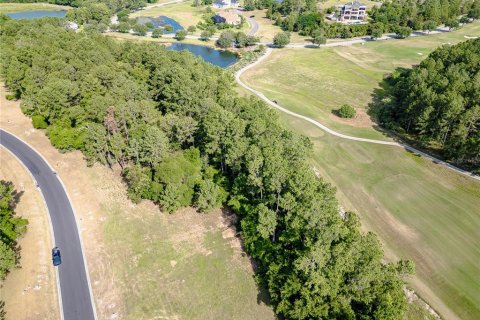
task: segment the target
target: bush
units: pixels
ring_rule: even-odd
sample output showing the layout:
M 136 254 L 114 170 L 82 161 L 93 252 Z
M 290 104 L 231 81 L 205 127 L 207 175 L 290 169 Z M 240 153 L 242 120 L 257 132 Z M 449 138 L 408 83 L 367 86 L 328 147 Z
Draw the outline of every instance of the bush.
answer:
M 276 35 L 275 36 L 273 40 L 274 45 L 280 48 L 282 48 L 289 44 L 290 42 L 290 34 L 285 32 L 281 32 Z
M 200 38 L 200 40 L 204 41 L 208 41 L 212 35 L 213 34 L 209 31 L 207 30 L 203 30 L 205 31 L 202 31 Z
M 175 33 L 175 38 L 179 41 L 181 41 L 185 39 L 187 34 L 188 33 L 184 30 L 180 30 Z
M 195 32 L 196 31 L 196 27 L 192 25 L 193 26 L 189 26 L 187 29 L 188 32 L 191 33 Z
M 141 24 L 137 24 L 133 27 L 133 31 L 134 31 L 136 35 L 143 36 L 145 36 L 148 30 L 148 27 L 145 25 Z
M 32 116 L 32 123 L 34 128 L 39 129 L 46 129 L 48 126 L 48 124 L 43 116 L 39 115 L 36 115 Z
M 356 110 L 351 106 L 347 104 L 343 104 L 337 111 L 336 109 L 336 113 L 339 117 L 344 118 L 354 118 L 356 115 Z
M 123 33 L 128 33 L 130 31 L 130 27 L 129 23 L 125 22 L 120 22 L 117 27 L 117 31 Z
M 163 34 L 163 30 L 159 28 L 157 28 L 153 30 L 152 33 L 152 38 L 160 38 Z

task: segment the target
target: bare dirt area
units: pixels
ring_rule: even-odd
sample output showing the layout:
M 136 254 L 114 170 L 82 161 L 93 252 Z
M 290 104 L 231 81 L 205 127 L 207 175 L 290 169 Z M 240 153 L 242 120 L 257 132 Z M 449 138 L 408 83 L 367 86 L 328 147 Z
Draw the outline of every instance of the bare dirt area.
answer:
M 60 319 L 57 297 L 57 290 L 55 270 L 51 263 L 50 250 L 52 246 L 48 216 L 42 198 L 31 177 L 18 160 L 2 147 L 0 147 L 0 179 L 13 182 L 17 191 L 22 194 L 16 208 L 17 215 L 28 219 L 29 223 L 27 233 L 18 241 L 21 248 L 21 267 L 11 271 L 0 289 L 0 300 L 5 300 L 6 319 L 24 320 L 37 319 Z

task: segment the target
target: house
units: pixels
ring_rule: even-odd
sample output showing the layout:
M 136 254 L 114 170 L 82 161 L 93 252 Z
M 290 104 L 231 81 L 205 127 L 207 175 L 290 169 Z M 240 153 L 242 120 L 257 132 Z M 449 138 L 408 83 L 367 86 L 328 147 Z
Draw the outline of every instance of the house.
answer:
M 366 14 L 367 7 L 359 2 L 357 1 L 353 1 L 347 3 L 343 5 L 338 5 L 337 10 L 334 14 L 327 17 L 328 19 L 348 24 L 356 24 L 364 22 L 366 20 L 367 12 Z
M 227 11 L 217 13 L 215 16 L 212 17 L 213 22 L 216 24 L 224 23 L 236 26 L 241 24 L 241 19 L 239 15 L 235 13 Z
M 237 8 L 239 5 L 239 0 L 214 0 L 213 5 L 214 8 L 218 8 L 222 9 L 227 8 Z

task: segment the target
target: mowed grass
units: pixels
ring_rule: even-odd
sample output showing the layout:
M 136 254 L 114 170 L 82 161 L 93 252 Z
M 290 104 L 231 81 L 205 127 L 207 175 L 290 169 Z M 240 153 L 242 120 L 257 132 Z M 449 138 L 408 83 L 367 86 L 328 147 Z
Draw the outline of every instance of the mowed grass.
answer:
M 15 12 L 29 11 L 42 10 L 68 10 L 72 7 L 50 4 L 46 3 L 0 3 L 0 13 L 3 14 Z
M 336 138 L 301 120 L 282 114 L 282 118 L 289 127 L 310 137 L 314 143 L 314 155 L 313 164 L 327 180 L 337 186 L 339 198 L 343 206 L 360 214 L 365 229 L 376 232 L 384 244 L 388 259 L 408 258 L 416 262 L 417 274 L 410 281 L 410 286 L 446 319 L 480 319 L 480 247 L 480 182 L 461 175 L 441 166 L 407 152 L 401 148 L 363 143 Z M 367 137 L 384 138 L 383 134 L 373 128 L 372 123 L 339 122 L 330 112 L 345 102 L 353 105 L 361 112 L 365 112 L 373 91 L 384 74 L 399 66 L 410 66 L 421 61 L 428 53 L 444 43 L 455 43 L 466 40 L 465 36 L 475 36 L 480 34 L 480 23 L 476 22 L 454 32 L 397 41 L 391 40 L 367 43 L 363 46 L 311 49 L 293 49 L 275 50 L 269 59 L 246 73 L 242 79 L 252 86 L 291 110 L 312 117 L 340 132 Z
M 480 182 L 458 174 L 442 166 L 407 152 L 401 148 L 362 143 L 336 138 L 301 120 L 282 115 L 286 124 L 294 130 L 310 137 L 314 144 L 314 154 L 313 165 L 323 176 L 337 187 L 340 203 L 348 210 L 354 210 L 361 216 L 363 227 L 378 234 L 383 243 L 389 260 L 410 259 L 416 263 L 417 273 L 409 282 L 416 292 L 429 303 L 446 319 L 480 319 L 479 273 L 480 249 L 478 245 L 480 238 Z
M 369 138 L 386 139 L 384 134 L 375 129 L 370 118 L 366 113 L 367 106 L 371 101 L 373 92 L 383 78 L 385 74 L 391 72 L 397 67 L 408 67 L 419 62 L 437 47 L 445 43 L 455 43 L 466 40 L 465 36 L 474 36 L 480 34 L 480 21 L 466 26 L 456 31 L 437 35 L 410 38 L 403 40 L 392 40 L 369 42 L 363 45 L 356 45 L 343 47 L 301 48 L 291 48 L 275 50 L 267 60 L 244 73 L 242 79 L 248 84 L 260 90 L 268 97 L 276 100 L 282 105 L 294 111 L 315 119 L 342 133 Z M 346 103 L 351 105 L 358 109 L 358 117 L 353 120 L 343 120 L 333 115 L 332 111 Z
M 207 215 L 197 213 L 190 209 L 170 215 L 145 213 L 138 209 L 128 213 L 112 204 L 103 210 L 109 212 L 108 221 L 105 226 L 105 233 L 111 261 L 119 261 L 114 266 L 116 276 L 124 286 L 123 290 L 126 303 L 125 319 L 274 319 L 273 311 L 262 299 L 253 277 L 250 261 L 242 252 L 239 241 L 234 236 L 234 232 L 226 227 L 223 216 L 218 212 Z

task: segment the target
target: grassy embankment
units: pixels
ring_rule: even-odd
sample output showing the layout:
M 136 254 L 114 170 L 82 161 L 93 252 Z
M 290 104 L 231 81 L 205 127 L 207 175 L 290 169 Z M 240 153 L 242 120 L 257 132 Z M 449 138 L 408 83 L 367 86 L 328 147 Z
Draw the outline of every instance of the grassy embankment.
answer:
M 314 143 L 315 152 L 313 164 L 325 178 L 336 185 L 341 202 L 347 209 L 357 211 L 361 216 L 364 227 L 377 233 L 385 245 L 388 258 L 408 258 L 415 261 L 418 273 L 410 282 L 413 288 L 447 319 L 480 319 L 479 273 L 480 250 L 478 246 L 480 239 L 480 183 L 398 148 L 350 141 L 336 138 L 305 122 L 282 114 L 288 126 L 310 137 Z M 268 60 L 249 71 L 243 76 L 243 80 L 289 109 L 314 118 L 341 132 L 367 137 L 382 138 L 382 134 L 375 130 L 367 119 L 356 119 L 351 122 L 339 121 L 330 112 L 345 102 L 355 106 L 361 114 L 366 109 L 372 94 L 384 74 L 399 66 L 410 66 L 420 61 L 435 48 L 445 43 L 454 43 L 466 40 L 465 36 L 478 36 L 480 32 L 480 22 L 454 32 L 397 41 L 392 40 L 375 42 L 347 47 L 312 49 L 290 49 L 276 50 Z
M 50 4 L 46 3 L 0 3 L 0 13 L 3 14 L 15 12 L 27 11 L 44 10 L 68 10 L 72 7 Z

